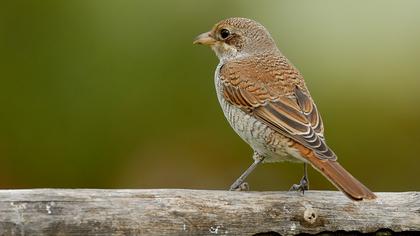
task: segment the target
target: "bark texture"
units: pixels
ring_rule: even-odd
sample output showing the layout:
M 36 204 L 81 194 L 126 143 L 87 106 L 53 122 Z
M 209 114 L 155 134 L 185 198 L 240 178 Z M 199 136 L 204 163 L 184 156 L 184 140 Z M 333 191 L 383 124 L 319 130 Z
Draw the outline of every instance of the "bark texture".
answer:
M 372 201 L 352 202 L 339 192 L 329 191 L 309 191 L 303 196 L 295 192 L 236 192 L 205 190 L 167 189 L 129 190 L 74 189 L 26 189 L 24 190 L 0 190 L 0 235 L 201 235 L 293 235 L 301 233 L 315 234 L 328 232 L 329 234 L 349 232 L 353 233 L 398 232 L 409 232 L 420 231 L 420 192 L 384 193 L 377 193 L 378 199 Z

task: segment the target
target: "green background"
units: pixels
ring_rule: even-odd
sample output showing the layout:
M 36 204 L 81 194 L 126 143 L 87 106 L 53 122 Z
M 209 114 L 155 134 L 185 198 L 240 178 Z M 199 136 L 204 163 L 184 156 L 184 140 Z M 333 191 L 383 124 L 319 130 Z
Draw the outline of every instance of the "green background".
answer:
M 374 191 L 420 190 L 419 163 L 420 129 L 420 1 L 193 1 L 128 1 L 82 0 L 52 1 L 2 1 L 0 8 L 0 188 L 56 187 L 123 188 L 188 188 L 225 189 L 250 165 L 252 151 L 231 129 L 225 120 L 215 96 L 213 73 L 218 60 L 208 48 L 191 45 L 195 36 L 210 29 L 216 22 L 227 17 L 240 16 L 255 19 L 267 27 L 282 51 L 302 72 L 324 119 L 327 140 L 345 167 Z M 285 190 L 301 178 L 303 165 L 287 163 L 261 165 L 248 179 L 252 190 Z M 311 187 L 317 189 L 334 189 L 322 176 L 310 169 Z

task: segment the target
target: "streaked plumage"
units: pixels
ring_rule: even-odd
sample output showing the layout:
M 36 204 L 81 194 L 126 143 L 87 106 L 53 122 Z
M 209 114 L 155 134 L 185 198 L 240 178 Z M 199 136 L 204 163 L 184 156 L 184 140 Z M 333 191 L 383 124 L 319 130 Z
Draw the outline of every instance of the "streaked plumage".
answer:
M 220 60 L 215 75 L 216 91 L 225 116 L 233 128 L 254 150 L 254 158 L 264 157 L 264 162 L 288 161 L 307 162 L 322 173 L 338 188 L 355 200 L 376 198 L 374 194 L 352 176 L 338 164 L 336 155 L 327 145 L 324 138 L 324 129 L 321 117 L 300 73 L 279 51 L 270 35 L 263 26 L 252 20 L 241 18 L 231 18 L 218 23 L 210 32 L 200 35 L 197 42 L 210 45 Z M 227 30 L 230 34 L 224 39 Z

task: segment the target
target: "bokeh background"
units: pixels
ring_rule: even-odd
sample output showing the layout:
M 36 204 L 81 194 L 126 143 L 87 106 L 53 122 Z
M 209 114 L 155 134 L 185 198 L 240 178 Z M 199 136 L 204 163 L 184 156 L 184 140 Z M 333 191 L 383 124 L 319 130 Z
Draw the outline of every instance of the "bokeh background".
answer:
M 338 155 L 341 163 L 358 178 L 375 191 L 420 190 L 419 163 L 420 127 L 420 1 L 410 1 L 228 1 L 144 1 L 78 0 L 66 1 L 47 0 L 43 1 L 2 1 L 0 9 L 0 188 L 56 187 L 117 188 L 180 188 L 225 189 L 250 165 L 252 151 L 231 129 L 224 118 L 215 96 L 213 73 L 218 61 L 210 49 L 192 45 L 193 37 L 208 30 L 219 20 L 233 15 L 257 19 L 269 29 L 282 51 L 302 72 L 323 116 L 328 143 Z M 252 190 L 285 190 L 302 177 L 302 165 L 287 163 L 261 165 L 248 179 Z M 317 189 L 335 189 L 319 174 L 310 169 L 311 187 Z

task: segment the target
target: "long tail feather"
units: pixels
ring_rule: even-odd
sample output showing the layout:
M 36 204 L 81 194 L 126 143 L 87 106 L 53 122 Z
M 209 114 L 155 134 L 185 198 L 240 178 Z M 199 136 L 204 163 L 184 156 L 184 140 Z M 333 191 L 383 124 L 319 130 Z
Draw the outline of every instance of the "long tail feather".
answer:
M 341 166 L 337 161 L 333 160 L 322 160 L 316 157 L 314 153 L 310 152 L 306 157 L 311 165 L 316 169 L 322 173 L 325 177 L 347 196 L 351 199 L 357 201 L 367 199 L 375 199 L 376 195 Z

